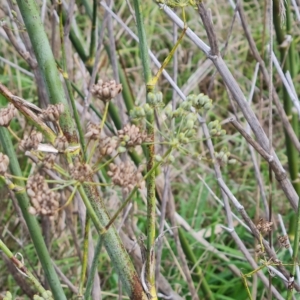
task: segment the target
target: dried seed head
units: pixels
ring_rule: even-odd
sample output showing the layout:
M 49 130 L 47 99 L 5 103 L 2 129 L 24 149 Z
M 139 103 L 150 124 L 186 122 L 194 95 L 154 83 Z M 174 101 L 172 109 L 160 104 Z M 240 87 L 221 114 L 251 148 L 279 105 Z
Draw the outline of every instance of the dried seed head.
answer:
M 111 155 L 114 150 L 116 150 L 117 146 L 118 146 L 118 142 L 117 138 L 113 137 L 105 137 L 104 139 L 100 140 L 100 142 L 99 147 L 101 156 L 110 155 Z
M 50 153 L 46 155 L 45 156 L 43 160 L 43 163 L 45 167 L 49 169 L 53 169 L 53 168 L 57 155 L 53 153 Z
M 270 260 L 270 262 L 276 265 L 282 265 L 282 261 L 281 261 L 277 258 L 276 257 L 272 257 Z
M 109 166 L 109 170 L 107 174 L 111 177 L 113 184 L 120 186 L 121 186 L 124 192 L 127 193 L 131 192 L 135 186 L 138 186 L 139 188 L 143 188 L 145 183 L 143 179 L 143 177 L 141 173 L 141 170 L 137 169 L 136 168 L 134 164 L 130 161 L 125 161 L 127 162 L 123 162 L 119 165 L 111 164 Z
M 269 222 L 261 218 L 259 221 L 259 222 L 256 226 L 258 230 L 261 234 L 265 234 L 271 232 L 272 230 L 273 222 Z
M 281 247 L 283 247 L 287 249 L 290 247 L 289 240 L 288 241 L 288 236 L 286 235 L 284 236 L 280 236 L 278 239 L 279 242 Z
M 133 147 L 139 145 L 140 145 L 144 142 L 148 141 L 147 136 L 147 134 L 145 133 L 140 132 L 140 131 L 139 127 L 138 127 L 133 124 L 134 125 L 127 124 L 123 129 L 118 131 L 118 138 L 123 142 L 124 142 L 127 147 Z
M 87 180 L 87 178 L 91 177 L 93 173 L 91 168 L 88 164 L 82 163 L 78 160 L 74 162 L 74 164 L 69 165 L 70 175 L 76 180 L 80 182 L 83 182 Z
M 55 141 L 54 145 L 57 150 L 61 152 L 65 150 L 68 146 L 69 145 L 66 137 L 64 136 L 60 136 L 56 138 Z
M 0 152 L 0 175 L 4 175 L 7 170 L 9 164 L 9 160 L 8 156 L 7 156 L 4 154 Z
M 20 150 L 24 151 L 31 150 L 36 150 L 41 142 L 43 138 L 43 136 L 41 132 L 36 132 L 38 131 L 33 130 L 30 135 L 30 136 L 25 135 L 23 139 L 20 143 L 19 146 Z
M 112 80 L 104 82 L 102 79 L 98 80 L 97 84 L 94 84 L 91 91 L 93 95 L 99 99 L 104 102 L 108 102 L 122 92 L 122 85 L 115 82 L 115 80 Z
M 5 108 L 0 109 L 0 126 L 8 126 L 13 117 L 15 117 L 17 113 L 17 110 L 12 103 L 9 103 L 7 107 Z
M 100 139 L 101 129 L 100 130 L 100 125 L 98 124 L 93 123 L 89 123 L 87 127 L 87 131 L 85 135 L 86 138 L 90 138 L 92 140 L 96 140 Z
M 40 214 L 44 215 L 51 216 L 56 212 L 59 207 L 59 203 L 60 195 L 59 193 L 51 190 L 48 185 L 43 176 L 39 174 L 29 177 L 26 185 L 27 193 L 30 198 L 32 207 L 29 207 L 29 212 L 32 214 Z
M 260 245 L 257 245 L 255 249 L 255 253 L 259 256 L 263 255 L 265 252 L 263 247 L 259 244 Z
M 63 112 L 64 110 L 64 105 L 61 103 L 53 105 L 49 105 L 46 109 L 42 110 L 42 112 L 41 117 L 44 119 L 42 120 L 54 122 L 58 121 L 59 117 Z

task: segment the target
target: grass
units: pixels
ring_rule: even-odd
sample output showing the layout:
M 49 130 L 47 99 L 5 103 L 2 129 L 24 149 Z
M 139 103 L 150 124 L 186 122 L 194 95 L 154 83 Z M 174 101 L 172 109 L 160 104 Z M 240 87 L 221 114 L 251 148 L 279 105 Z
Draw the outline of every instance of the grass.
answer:
M 156 198 L 160 210 L 165 181 L 169 182 L 171 195 L 174 200 L 178 226 L 188 245 L 185 249 L 182 237 L 181 244 L 184 250 L 192 280 L 199 299 L 210 299 L 202 288 L 205 281 L 216 299 L 248 299 L 247 291 L 239 274 L 248 274 L 254 269 L 244 256 L 230 234 L 222 226 L 228 226 L 224 209 L 215 199 L 212 192 L 223 202 L 223 196 L 217 182 L 214 170 L 215 162 L 211 160 L 201 127 L 195 124 L 196 143 L 189 142 L 183 147 L 191 153 L 196 152 L 197 157 L 174 150 L 175 161 L 170 165 L 170 177 L 165 179 L 162 173 L 167 165 L 161 165 L 156 173 Z M 42 233 L 52 260 L 73 285 L 78 288 L 81 283 L 81 261 L 78 255 L 78 248 L 83 256 L 85 210 L 78 194 L 72 203 L 51 221 L 45 216 L 35 216 Z M 214 150 L 220 152 L 224 146 L 236 160 L 236 164 L 225 164 L 220 168 L 223 178 L 230 190 L 243 206 L 253 222 L 257 224 L 260 217 L 264 216 L 263 206 L 260 202 L 259 190 L 247 144 L 243 137 L 230 124 L 225 122 L 226 136 L 213 138 Z M 227 1 L 205 1 L 210 10 L 221 51 L 228 39 L 224 60 L 246 96 L 249 94 L 256 62 L 251 54 L 244 32 L 236 18 L 229 40 L 228 35 L 234 12 Z M 13 253 L 22 252 L 25 265 L 46 288 L 51 289 L 45 282 L 45 274 L 18 208 L 16 199 L 1 179 L 0 184 L 0 211 L 0 238 Z M 137 105 L 142 106 L 146 100 L 146 89 L 138 44 L 124 32 L 122 27 L 114 21 L 113 27 L 119 61 L 124 71 L 129 93 Z M 142 5 L 148 47 L 155 53 L 159 61 L 163 61 L 174 45 L 172 23 L 154 1 L 148 1 Z M 217 74 L 213 78 L 214 68 L 210 67 L 207 73 L 187 88 L 187 94 L 201 92 L 210 96 L 214 106 L 206 114 L 207 123 L 215 120 L 224 121 L 235 111 L 230 102 L 221 76 Z M 192 299 L 190 289 L 173 234 L 167 231 L 164 235 L 160 270 L 174 293 L 185 299 Z M 0 82 L 14 94 L 42 107 L 48 101 L 38 97 L 35 80 L 9 65 L 0 61 Z M 197 70 L 203 66 L 205 56 L 186 35 L 177 51 L 178 59 L 178 87 L 185 85 Z M 125 289 L 121 287 L 120 279 L 112 264 L 112 260 L 102 246 L 96 275 L 101 279 L 101 299 L 119 299 L 121 293 L 126 300 Z M 276 238 L 282 234 L 278 222 L 277 213 L 283 215 L 285 227 L 289 229 L 292 212 L 285 195 L 275 182 L 272 187 L 274 226 L 274 246 L 284 264 L 293 262 L 287 250 L 280 248 Z M 144 190 L 133 197 L 133 206 L 121 230 L 134 241 L 143 233 L 145 234 L 148 225 L 147 216 L 146 195 Z M 67 41 L 67 61 L 70 81 L 85 95 L 90 79 L 87 69 L 76 52 L 76 47 Z M 246 1 L 243 5 L 251 31 L 259 51 L 262 45 L 263 4 L 256 1 Z M 15 299 L 30 299 L 6 264 L 0 256 L 0 299 L 9 290 Z M 257 80 L 252 107 L 266 133 L 268 131 L 268 116 L 267 85 Z M 286 149 L 286 142 L 281 121 L 274 106 L 273 133 L 273 146 L 284 168 L 288 170 L 289 156 Z M 126 197 L 120 187 L 111 184 L 100 192 L 111 217 Z M 91 23 L 82 3 L 77 3 L 75 18 L 87 54 L 91 38 Z M 1 38 L 0 56 L 27 70 L 32 71 L 7 39 Z M 234 219 L 234 228 L 251 256 L 259 263 L 259 259 L 255 254 L 255 248 L 258 243 L 250 233 Z M 197 11 L 190 7 L 186 9 L 187 25 L 207 43 L 206 33 Z M 18 149 L 17 141 L 10 135 L 23 175 L 27 176 L 39 170 L 39 166 L 33 167 L 32 161 Z M 97 74 L 99 78 L 112 79 L 114 74 L 108 52 L 103 47 Z M 268 289 L 259 278 L 247 277 L 250 291 L 255 299 L 267 299 Z M 10 128 L 21 138 L 32 130 L 33 125 L 19 114 L 10 124 Z M 156 133 L 156 140 L 170 141 L 180 128 L 174 128 L 169 120 L 163 125 L 163 113 L 158 115 L 163 134 Z M 126 2 L 114 4 L 113 10 L 136 33 L 136 28 Z M 172 102 L 173 90 L 165 78 L 161 76 L 155 89 L 162 92 L 164 105 Z M 266 194 L 270 194 L 268 164 L 262 159 L 257 158 Z M 287 289 L 277 275 L 271 282 L 282 297 L 286 297 Z M 57 62 L 61 62 L 62 55 L 57 24 L 54 53 Z M 125 125 L 129 112 L 125 112 L 125 119 L 115 120 L 111 114 L 106 121 L 114 132 L 120 121 Z M 75 299 L 76 295 L 60 277 L 63 290 L 67 299 Z M 45 28 L 50 41 L 53 30 L 50 15 L 46 15 Z M 133 263 L 140 276 L 142 264 L 140 258 L 133 254 Z M 111 183 L 106 170 L 98 173 L 99 181 Z M 294 22 L 294 47 L 298 50 L 299 30 Z M 92 103 L 102 117 L 104 107 L 93 97 Z M 274 73 L 274 84 L 279 96 L 282 89 L 278 76 Z M 61 193 L 61 205 L 67 201 L 71 191 L 64 189 Z M 91 225 L 91 242 L 96 243 L 98 236 L 95 226 Z M 79 114 L 84 103 L 80 96 L 74 92 Z M 162 155 L 169 148 L 156 144 L 155 153 Z M 170 227 L 172 210 L 167 205 L 166 224 Z M 103 11 L 101 5 L 98 9 L 98 25 L 102 27 Z M 147 164 L 142 149 L 137 148 L 142 164 Z M 169 74 L 173 74 L 173 58 L 166 68 Z M 235 108 L 242 124 L 245 120 L 235 103 Z M 0 106 L 5 108 L 7 101 L 0 95 Z M 15 26 L 15 21 L 6 16 L 9 27 Z M 107 30 L 103 44 L 109 49 Z M 85 131 L 87 120 L 94 118 L 92 113 L 82 124 Z M 214 254 L 203 240 L 219 252 Z M 61 160 L 61 166 L 66 170 L 68 165 Z M 155 222 L 158 229 L 160 219 L 158 214 Z M 192 251 L 195 261 L 189 257 L 188 250 Z M 232 212 L 238 215 L 238 211 L 231 205 Z M 178 7 L 174 9 L 181 18 L 181 13 Z M 182 121 L 182 116 L 177 119 L 177 127 Z M 123 216 L 119 216 L 116 225 L 120 224 Z M 153 76 L 157 70 L 151 63 Z M 125 244 L 125 248 L 130 251 L 132 245 Z M 278 46 L 275 42 L 274 51 L 278 54 Z M 118 107 L 120 103 L 114 98 L 113 103 Z M 22 32 L 14 29 L 13 34 L 18 35 Z M 182 101 L 174 94 L 178 105 Z M 233 272 L 231 266 L 236 266 L 237 273 Z M 265 267 L 262 272 L 268 277 L 268 273 Z M 167 289 L 159 288 L 158 292 L 163 293 Z M 291 241 L 295 232 L 290 232 Z M 95 160 L 100 155 L 96 151 Z M 191 229 L 183 225 L 185 221 Z M 297 82 L 297 73 L 293 82 Z M 28 284 L 25 277 L 21 278 Z

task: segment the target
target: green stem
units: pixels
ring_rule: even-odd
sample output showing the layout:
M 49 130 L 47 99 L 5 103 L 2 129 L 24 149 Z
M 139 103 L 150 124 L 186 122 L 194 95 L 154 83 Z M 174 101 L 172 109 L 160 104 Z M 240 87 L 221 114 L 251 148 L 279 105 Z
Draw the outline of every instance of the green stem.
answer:
M 300 196 L 300 184 L 297 179 L 299 170 L 298 153 L 287 134 L 285 133 L 286 146 L 288 159 L 289 170 L 293 185 L 298 195 Z M 293 216 L 290 223 L 289 232 L 294 234 L 293 255 L 293 262 L 298 261 L 298 254 L 300 234 L 300 210 L 298 205 L 297 214 Z M 298 116 L 292 110 L 293 106 L 292 102 L 284 86 L 283 91 L 284 108 L 287 116 L 292 116 L 291 124 L 296 134 L 299 135 L 298 122 Z M 273 16 L 276 35 L 278 45 L 282 44 L 285 39 L 285 33 L 281 26 L 281 21 L 279 15 L 279 0 L 275 0 L 273 6 Z M 294 78 L 296 74 L 295 70 L 297 66 L 295 59 L 298 54 L 295 51 L 295 46 L 293 41 L 289 47 L 286 60 L 283 66 L 283 72 L 289 71 L 292 78 Z M 292 27 L 292 16 L 290 8 L 291 4 L 289 0 L 285 2 L 286 8 L 286 33 L 291 35 Z M 287 49 L 281 49 L 280 50 L 281 62 L 283 63 L 285 58 Z M 291 300 L 293 296 L 293 290 L 289 289 L 287 295 L 286 299 Z M 291 274 L 295 276 L 296 267 L 293 263 Z
M 97 270 L 99 258 L 101 252 L 102 244 L 103 239 L 99 238 L 97 242 L 91 268 L 89 272 L 86 288 L 84 296 L 84 299 L 89 300 L 91 294 L 94 281 L 94 278 Z
M 86 219 L 84 235 L 83 252 L 83 257 L 81 274 L 80 283 L 78 292 L 78 296 L 82 296 L 83 294 L 83 289 L 85 282 L 87 270 L 88 260 L 88 252 L 89 240 L 89 236 L 91 221 L 90 217 L 87 214 Z
M 120 238 L 114 226 L 111 226 L 102 236 L 104 245 L 110 257 L 115 268 L 118 272 L 125 290 L 131 299 L 136 300 L 144 300 L 148 299 L 143 289 L 139 278 L 129 257 L 129 256 L 121 242 Z M 105 208 L 104 202 L 100 195 L 97 187 L 85 184 L 79 187 L 80 196 L 81 195 L 88 212 L 99 234 L 103 233 L 104 224 L 108 224 L 109 220 L 109 216 Z M 87 181 L 93 181 L 92 176 L 87 176 Z
M 49 99 L 52 104 L 63 103 L 65 108 L 63 113 L 60 117 L 60 125 L 63 132 L 70 144 L 77 144 L 77 133 L 73 122 L 68 122 L 72 119 L 67 100 L 64 93 L 63 87 L 60 81 L 60 78 L 47 36 L 40 18 L 40 14 L 34 0 L 29 0 L 25 1 L 21 0 L 17 0 L 18 6 L 25 24 L 27 32 L 30 38 L 31 42 L 45 85 Z
M 151 297 L 153 299 L 157 299 L 157 296 L 155 284 L 155 256 L 154 252 L 156 233 L 156 206 L 155 183 L 155 171 L 148 176 L 146 184 L 147 184 L 147 244 L 146 267 L 146 279 Z M 144 75 L 144 79 L 147 89 L 147 103 L 149 103 L 149 93 L 153 91 L 154 86 L 150 84 L 152 82 L 152 78 L 149 60 L 147 42 L 143 19 L 141 8 L 141 2 L 138 0 L 134 0 L 134 6 L 139 39 L 139 46 Z M 147 173 L 153 168 L 154 164 L 155 149 L 154 146 L 155 142 L 154 127 L 154 112 L 147 114 L 147 128 L 146 126 L 147 134 L 153 143 L 147 145 Z
M 57 276 L 57 275 L 52 264 L 50 256 L 41 233 L 39 225 L 35 217 L 28 212 L 28 208 L 30 207 L 30 202 L 25 189 L 24 182 L 20 180 L 16 180 L 16 185 L 23 187 L 24 191 L 16 193 L 16 197 L 23 216 L 27 226 L 36 251 L 43 268 L 47 281 L 48 282 L 55 300 L 56 299 L 66 300 L 66 298 Z M 14 148 L 7 129 L 3 127 L 0 127 L 0 141 L 5 153 L 9 157 L 10 163 L 10 167 L 11 173 L 15 176 L 22 177 L 22 173 L 17 158 Z

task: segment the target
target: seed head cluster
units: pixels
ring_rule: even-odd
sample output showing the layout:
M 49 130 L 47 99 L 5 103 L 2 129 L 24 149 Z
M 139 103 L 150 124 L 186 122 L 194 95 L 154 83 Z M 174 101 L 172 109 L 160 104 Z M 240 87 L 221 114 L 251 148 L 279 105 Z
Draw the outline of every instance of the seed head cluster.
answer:
M 93 123 L 89 123 L 87 127 L 87 131 L 85 135 L 86 138 L 90 138 L 92 140 L 96 140 L 100 139 L 101 129 L 100 130 L 100 125 L 98 124 Z
M 121 186 L 124 192 L 127 193 L 131 192 L 136 185 L 140 188 L 143 188 L 145 184 L 143 177 L 139 169 L 136 169 L 135 165 L 130 161 L 126 161 L 118 165 L 111 163 L 109 166 L 108 176 L 110 176 L 112 180 L 113 184 L 120 186 Z
M 122 89 L 122 85 L 115 82 L 115 80 L 112 80 L 104 82 L 102 79 L 98 80 L 97 84 L 94 84 L 91 91 L 93 95 L 99 99 L 104 102 L 108 102 L 112 99 L 116 97 L 117 95 L 121 93 Z
M 288 241 L 288 236 L 286 235 L 284 236 L 280 236 L 278 239 L 279 242 L 281 247 L 283 247 L 287 249 L 290 248 L 289 239 Z
M 71 174 L 72 178 L 78 181 L 83 182 L 87 180 L 93 173 L 91 168 L 88 164 L 82 163 L 78 160 L 71 164 L 69 166 L 70 176 Z
M 49 105 L 46 109 L 42 110 L 42 112 L 41 117 L 44 119 L 42 120 L 54 122 L 58 121 L 58 120 L 60 116 L 64 111 L 64 105 L 61 103 L 53 105 Z
M 5 108 L 0 109 L 0 126 L 8 126 L 13 117 L 15 117 L 17 113 L 17 109 L 15 107 L 12 103 L 9 103 L 7 107 Z
M 64 151 L 68 146 L 69 145 L 66 137 L 62 135 L 63 136 L 58 136 L 55 140 L 55 141 L 54 145 L 57 150 L 60 151 Z
M 258 231 L 262 234 L 266 234 L 272 231 L 273 222 L 267 222 L 269 221 L 262 219 L 264 218 L 260 218 L 260 219 L 257 225 L 256 226 Z
M 119 143 L 117 138 L 115 137 L 106 137 L 102 139 L 101 139 L 99 144 L 100 154 L 103 156 L 107 155 L 111 155 L 113 151 L 117 149 Z
M 29 136 L 25 135 L 24 136 L 23 140 L 20 142 L 19 146 L 20 150 L 24 151 L 31 150 L 36 150 L 41 142 L 43 138 L 43 136 L 41 132 L 36 132 L 38 131 L 33 130 Z
M 8 156 L 7 156 L 4 154 L 0 152 L 0 175 L 4 175 L 8 168 L 9 163 L 9 159 Z
M 57 155 L 53 153 L 50 153 L 46 155 L 45 156 L 43 160 L 43 163 L 46 168 L 49 169 L 53 169 L 54 164 L 57 157 Z
M 122 144 L 122 142 L 128 147 L 133 147 L 139 145 L 143 144 L 142 143 L 147 141 L 147 134 L 140 131 L 139 127 L 135 126 L 136 125 L 127 124 L 123 129 L 118 131 L 118 137 L 121 142 Z
M 29 212 L 34 215 L 39 214 L 49 216 L 53 216 L 56 211 L 59 207 L 60 194 L 50 189 L 47 182 L 45 180 L 44 176 L 40 175 L 41 174 L 37 174 L 29 177 L 26 185 L 27 193 L 30 198 L 32 206 L 29 208 Z

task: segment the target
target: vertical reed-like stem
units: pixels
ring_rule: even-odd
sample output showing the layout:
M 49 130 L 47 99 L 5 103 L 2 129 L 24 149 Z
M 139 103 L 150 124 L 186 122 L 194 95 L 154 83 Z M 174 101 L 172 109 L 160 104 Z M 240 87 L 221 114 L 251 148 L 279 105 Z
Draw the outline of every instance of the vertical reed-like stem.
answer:
M 156 202 L 155 189 L 155 173 L 153 172 L 147 179 L 147 245 L 146 268 L 146 278 L 149 291 L 152 299 L 157 299 L 155 284 L 155 251 L 154 253 L 155 241 Z M 153 91 L 153 86 L 148 85 L 152 80 L 148 53 L 148 49 L 141 7 L 141 2 L 138 0 L 134 0 L 134 5 L 136 17 L 139 40 L 140 55 L 142 61 L 144 76 L 144 80 L 147 87 L 147 102 L 149 102 L 149 93 Z M 153 168 L 155 151 L 154 146 L 154 112 L 147 114 L 147 133 L 152 142 L 147 147 L 147 169 L 148 173 Z
M 288 160 L 289 170 L 293 185 L 298 195 L 300 195 L 300 183 L 298 182 L 299 162 L 298 158 L 299 154 L 297 150 L 292 143 L 288 134 L 285 134 L 286 145 Z M 294 42 L 292 41 L 288 48 L 280 48 L 280 53 L 281 61 L 283 63 L 283 68 L 284 72 L 289 71 L 292 78 L 294 78 L 296 74 L 296 55 Z M 293 259 L 295 263 L 298 259 L 300 220 L 300 210 L 298 205 L 297 213 L 294 215 L 290 224 L 290 233 L 294 234 Z M 299 133 L 298 125 L 299 123 L 297 114 L 293 112 L 293 104 L 284 86 L 283 89 L 283 94 L 284 108 L 287 115 L 292 117 L 291 122 L 293 129 L 298 137 Z M 282 27 L 280 16 L 279 0 L 274 0 L 273 15 L 277 41 L 278 45 L 281 45 L 285 39 L 285 33 Z M 290 2 L 289 0 L 285 2 L 286 10 L 286 33 L 291 35 L 292 25 L 292 17 L 290 7 Z M 293 291 L 289 288 L 287 295 L 287 299 L 292 299 Z M 295 265 L 294 264 L 290 273 L 295 277 Z

